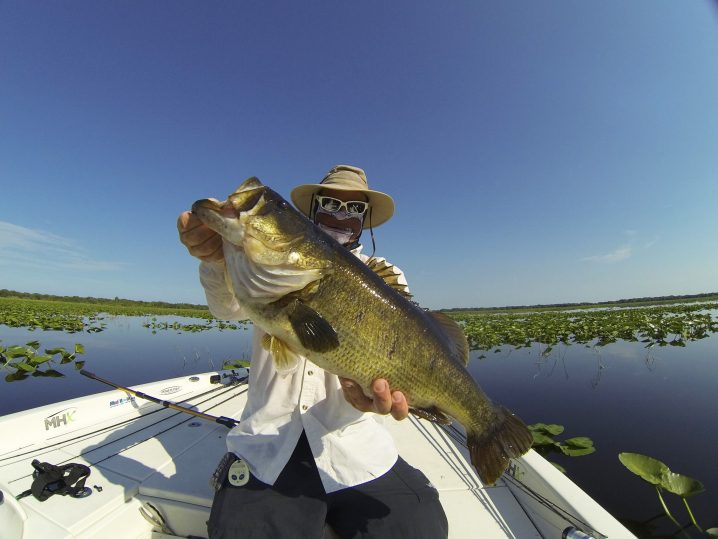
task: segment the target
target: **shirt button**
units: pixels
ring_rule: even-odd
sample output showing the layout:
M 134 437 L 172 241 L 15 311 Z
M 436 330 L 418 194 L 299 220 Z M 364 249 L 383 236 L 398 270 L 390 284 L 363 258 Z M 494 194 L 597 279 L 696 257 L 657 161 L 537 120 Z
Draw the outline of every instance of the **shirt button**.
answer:
M 308 408 L 308 406 L 306 405 L 302 405 L 302 410 L 306 411 Z
M 311 376 L 312 375 L 314 374 L 314 371 L 310 370 L 306 373 Z

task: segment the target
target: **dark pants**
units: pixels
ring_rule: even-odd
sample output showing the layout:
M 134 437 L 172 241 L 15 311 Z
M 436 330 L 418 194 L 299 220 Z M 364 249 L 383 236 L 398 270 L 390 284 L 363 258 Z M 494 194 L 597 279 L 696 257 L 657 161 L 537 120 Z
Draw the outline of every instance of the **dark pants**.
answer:
M 448 523 L 437 493 L 422 472 L 410 466 L 400 457 L 395 465 L 384 475 L 367 483 L 328 494 L 324 492 L 308 442 L 303 432 L 292 456 L 273 487 L 252 478 L 243 487 L 232 487 L 225 478 L 223 486 L 214 497 L 208 529 L 210 539 L 287 539 L 291 538 L 322 539 L 326 521 L 340 538 L 433 539 L 447 538 Z

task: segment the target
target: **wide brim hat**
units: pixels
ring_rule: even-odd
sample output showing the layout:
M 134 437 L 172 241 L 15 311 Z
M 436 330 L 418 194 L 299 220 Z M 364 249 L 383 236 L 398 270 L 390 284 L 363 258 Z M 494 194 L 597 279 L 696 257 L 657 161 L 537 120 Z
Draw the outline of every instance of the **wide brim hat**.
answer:
M 369 189 L 365 173 L 362 169 L 348 165 L 337 165 L 331 169 L 319 184 L 306 184 L 300 185 L 293 189 L 291 193 L 292 203 L 303 213 L 309 217 L 314 196 L 323 189 L 351 191 L 360 191 L 366 196 L 370 206 L 370 215 L 365 218 L 364 226 L 376 227 L 386 222 L 392 217 L 395 207 L 392 197 L 382 192 Z

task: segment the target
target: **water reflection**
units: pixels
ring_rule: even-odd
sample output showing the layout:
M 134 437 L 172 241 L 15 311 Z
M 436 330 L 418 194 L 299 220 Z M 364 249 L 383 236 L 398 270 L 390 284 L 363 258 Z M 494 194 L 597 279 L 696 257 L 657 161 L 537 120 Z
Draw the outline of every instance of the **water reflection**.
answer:
M 151 329 L 143 327 L 151 319 L 147 317 L 108 316 L 102 321 L 107 324 L 104 331 L 96 333 L 66 333 L 55 331 L 30 330 L 0 325 L 0 339 L 4 346 L 23 344 L 32 340 L 40 341 L 40 349 L 62 347 L 71 350 L 78 341 L 86 347 L 82 359 L 86 362 L 85 368 L 124 386 L 139 384 L 182 375 L 220 369 L 225 360 L 248 359 L 251 345 L 250 332 L 246 329 L 191 332 L 178 330 L 158 330 L 153 334 Z M 30 378 L 19 382 L 7 383 L 0 379 L 0 416 L 29 408 L 103 391 L 97 383 L 83 377 L 69 365 L 56 366 L 57 370 L 65 374 L 64 379 Z M 171 317 L 156 317 L 157 321 L 171 324 L 179 320 L 182 324 L 205 324 L 205 320 Z
M 707 527 L 718 525 L 718 469 L 713 463 L 714 450 L 718 443 L 718 401 L 715 397 L 715 382 L 718 378 L 718 339 L 713 337 L 690 343 L 687 347 L 656 347 L 647 350 L 639 343 L 618 342 L 602 348 L 571 346 L 556 347 L 548 357 L 542 357 L 540 347 L 514 350 L 510 353 L 489 354 L 481 361 L 477 352 L 470 366 L 471 371 L 491 398 L 513 410 L 527 422 L 557 423 L 565 426 L 568 436 L 589 436 L 594 442 L 598 452 L 584 457 L 571 458 L 559 455 L 552 459 L 565 468 L 570 477 L 616 516 L 646 522 L 662 510 L 652 487 L 623 468 L 616 455 L 624 451 L 643 453 L 663 460 L 675 471 L 702 480 L 707 491 L 691 499 L 691 506 L 700 522 Z M 667 533 L 673 533 L 672 524 L 660 520 L 650 522 Z M 679 504 L 670 508 L 686 523 L 688 518 Z

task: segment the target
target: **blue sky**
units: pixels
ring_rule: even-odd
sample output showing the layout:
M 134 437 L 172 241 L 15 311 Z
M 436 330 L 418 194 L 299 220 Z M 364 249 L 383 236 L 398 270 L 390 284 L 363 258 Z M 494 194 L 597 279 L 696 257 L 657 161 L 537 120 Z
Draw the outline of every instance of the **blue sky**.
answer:
M 398 203 L 396 217 L 376 231 L 378 253 L 403 268 L 418 302 L 433 308 L 571 302 L 718 291 L 718 9 L 711 1 L 687 0 L 505 2 L 335 2 L 28 2 L 0 1 L 0 287 L 31 292 L 204 303 L 195 263 L 177 239 L 175 217 L 201 197 L 223 198 L 252 174 L 286 196 L 296 184 L 317 182 L 333 164 L 346 163 L 365 168 L 371 187 L 390 193 Z

